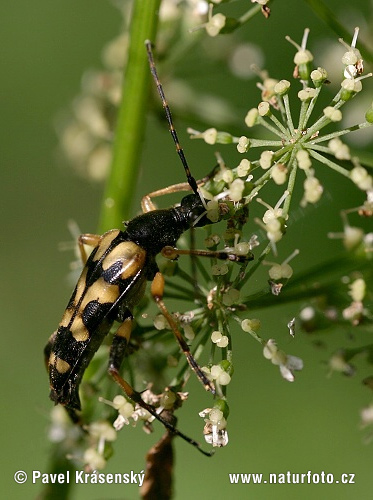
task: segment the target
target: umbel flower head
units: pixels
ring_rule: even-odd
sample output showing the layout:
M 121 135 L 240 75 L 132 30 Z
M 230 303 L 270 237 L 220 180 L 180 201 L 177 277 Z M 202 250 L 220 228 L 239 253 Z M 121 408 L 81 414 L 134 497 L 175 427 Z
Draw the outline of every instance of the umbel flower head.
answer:
M 236 144 L 239 153 L 252 155 L 255 148 L 262 148 L 258 159 L 245 159 L 250 165 L 250 174 L 246 177 L 240 177 L 241 165 L 235 169 L 227 185 L 227 194 L 232 192 L 234 199 L 249 203 L 269 181 L 273 180 L 276 185 L 285 185 L 284 194 L 272 211 L 273 217 L 266 222 L 263 217 L 262 227 L 266 230 L 268 239 L 274 244 L 280 240 L 284 233 L 296 177 L 302 177 L 303 191 L 301 206 L 318 203 L 323 193 L 324 189 L 318 177 L 317 171 L 321 164 L 348 178 L 369 197 L 373 189 L 373 179 L 366 169 L 358 164 L 358 160 L 352 157 L 347 145 L 343 143 L 341 138 L 348 133 L 372 126 L 373 114 L 369 109 L 362 122 L 344 129 L 324 133 L 325 127 L 340 123 L 343 116 L 343 108 L 363 89 L 363 80 L 373 74 L 363 75 L 363 62 L 360 53 L 356 47 L 358 29 L 356 27 L 351 46 L 340 40 L 347 50 L 342 59 L 342 71 L 344 78 L 341 82 L 339 90 L 328 105 L 323 107 L 315 118 L 317 103 L 328 78 L 327 70 L 321 67 L 313 68 L 314 57 L 310 51 L 306 48 L 309 30 L 305 30 L 301 46 L 286 37 L 296 48 L 294 76 L 299 82 L 301 87 L 297 94 L 298 102 L 293 104 L 290 100 L 291 81 L 265 78 L 271 81 L 270 85 L 265 82 L 260 87 L 263 91 L 262 100 L 257 107 L 248 111 L 245 120 L 246 126 L 250 129 L 255 126 L 261 126 L 278 139 L 257 139 L 246 136 L 234 136 L 225 131 L 219 131 L 210 128 L 204 132 L 190 130 L 191 138 L 202 138 L 209 144 Z M 352 159 L 356 166 L 349 170 L 339 162 Z M 295 120 L 294 104 L 300 109 Z M 280 209 L 282 201 L 285 205 Z

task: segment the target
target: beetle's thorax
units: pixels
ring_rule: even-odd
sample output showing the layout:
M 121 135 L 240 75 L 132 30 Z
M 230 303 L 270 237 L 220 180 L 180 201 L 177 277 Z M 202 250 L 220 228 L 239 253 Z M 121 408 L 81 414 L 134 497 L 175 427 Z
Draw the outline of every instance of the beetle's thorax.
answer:
M 183 198 L 181 205 L 170 209 L 165 209 L 155 210 L 138 216 L 128 222 L 124 233 L 127 240 L 135 242 L 149 253 L 155 255 L 159 253 L 165 246 L 175 246 L 177 241 L 184 232 L 194 225 L 196 220 L 206 211 L 199 197 L 193 194 Z M 205 216 L 196 225 L 201 226 L 209 224 Z
M 126 239 L 135 242 L 149 253 L 155 255 L 159 253 L 165 246 L 174 246 L 181 235 L 185 231 L 189 228 L 184 219 L 180 214 L 177 208 L 170 210 L 158 210 L 140 215 L 128 222 L 125 232 L 124 232 Z

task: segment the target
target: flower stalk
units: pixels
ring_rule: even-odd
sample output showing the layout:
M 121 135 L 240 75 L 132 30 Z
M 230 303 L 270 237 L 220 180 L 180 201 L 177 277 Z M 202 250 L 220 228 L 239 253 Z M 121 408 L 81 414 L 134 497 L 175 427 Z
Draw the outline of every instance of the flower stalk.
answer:
M 158 21 L 158 16 L 161 0 L 134 0 L 130 30 L 130 42 L 128 52 L 128 60 L 124 69 L 121 104 L 119 108 L 113 148 L 113 156 L 104 194 L 99 226 L 100 233 L 115 227 L 120 227 L 122 221 L 130 216 L 134 189 L 138 175 L 138 170 L 141 154 L 141 147 L 145 127 L 150 78 L 149 64 L 144 44 L 145 40 L 155 41 Z

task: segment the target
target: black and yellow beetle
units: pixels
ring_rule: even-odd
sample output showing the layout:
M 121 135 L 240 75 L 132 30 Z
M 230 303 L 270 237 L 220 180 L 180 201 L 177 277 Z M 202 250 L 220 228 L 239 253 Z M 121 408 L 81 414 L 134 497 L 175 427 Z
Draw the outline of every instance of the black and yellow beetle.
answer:
M 146 42 L 150 67 L 163 103 L 172 136 L 186 173 L 188 182 L 169 187 L 149 194 L 142 199 L 143 214 L 136 217 L 127 223 L 124 231 L 113 229 L 101 236 L 86 234 L 80 236 L 79 245 L 85 265 L 57 330 L 51 336 L 45 349 L 45 358 L 50 380 L 50 398 L 57 404 L 61 404 L 66 408 L 73 420 L 78 420 L 76 411 L 81 409 L 79 394 L 79 386 L 85 370 L 115 321 L 120 323 L 112 342 L 109 359 L 108 372 L 120 386 L 131 400 L 147 410 L 173 433 L 178 435 L 200 449 L 198 443 L 183 434 L 156 412 L 154 407 L 144 402 L 140 395 L 120 376 L 120 368 L 126 353 L 132 326 L 132 309 L 142 298 L 147 281 L 152 281 L 151 293 L 159 308 L 168 321 L 178 342 L 190 365 L 205 388 L 215 394 L 215 388 L 202 371 L 193 357 L 188 346 L 163 301 L 164 279 L 157 266 L 156 257 L 159 253 L 173 260 L 181 254 L 197 254 L 243 262 L 249 257 L 238 256 L 232 253 L 177 250 L 174 246 L 181 235 L 190 228 L 205 226 L 212 223 L 206 216 L 206 201 L 201 195 L 196 181 L 192 176 L 172 122 L 172 117 L 155 69 L 150 42 Z M 156 210 L 151 198 L 167 193 L 192 189 L 193 193 L 183 197 L 179 206 L 167 209 Z M 87 260 L 84 245 L 92 245 L 93 249 Z

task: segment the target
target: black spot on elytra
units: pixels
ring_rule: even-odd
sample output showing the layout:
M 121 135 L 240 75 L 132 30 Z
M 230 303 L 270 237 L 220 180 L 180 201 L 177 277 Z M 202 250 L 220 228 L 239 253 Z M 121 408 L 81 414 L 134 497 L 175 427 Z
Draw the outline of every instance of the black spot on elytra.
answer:
M 93 300 L 88 303 L 84 309 L 82 316 L 82 320 L 91 335 L 93 334 L 95 329 L 101 321 L 108 313 L 113 304 L 111 303 L 101 303 L 97 300 Z
M 107 283 L 116 284 L 120 281 L 120 277 L 122 270 L 122 261 L 118 260 L 107 269 L 101 273 L 103 278 Z

